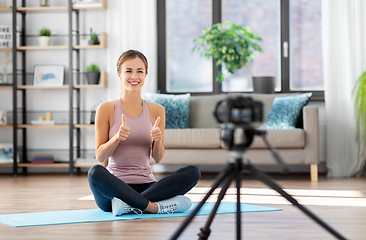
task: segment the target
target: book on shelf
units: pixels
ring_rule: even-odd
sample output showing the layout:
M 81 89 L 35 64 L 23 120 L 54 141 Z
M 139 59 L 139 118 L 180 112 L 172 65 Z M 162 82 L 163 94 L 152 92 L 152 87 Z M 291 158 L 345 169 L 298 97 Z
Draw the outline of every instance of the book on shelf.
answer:
M 49 163 L 54 163 L 54 159 L 53 155 L 35 155 L 35 156 L 32 161 L 32 163 L 40 163 L 44 164 Z
M 101 7 L 102 5 L 100 1 L 99 2 L 93 1 L 89 1 L 83 0 L 85 1 L 76 1 L 73 3 L 73 7 Z
M 32 120 L 31 123 L 33 125 L 55 125 L 55 121 L 53 120 L 48 121 L 44 121 Z

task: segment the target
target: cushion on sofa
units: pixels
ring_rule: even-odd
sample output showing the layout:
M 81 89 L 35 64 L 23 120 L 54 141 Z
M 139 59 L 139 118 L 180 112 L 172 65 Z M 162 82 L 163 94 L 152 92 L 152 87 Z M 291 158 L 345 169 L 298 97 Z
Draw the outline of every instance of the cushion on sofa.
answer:
M 302 109 L 309 101 L 313 93 L 302 93 L 304 94 L 293 95 L 295 96 L 276 97 L 273 101 L 272 106 L 261 128 L 266 129 L 292 129 L 296 127 L 297 123 L 302 111 Z
M 198 129 L 166 129 L 164 132 L 164 144 L 165 148 L 220 148 L 220 129 L 202 129 L 196 128 Z
M 267 130 L 267 138 L 271 145 L 275 148 L 290 148 L 297 149 L 305 147 L 305 130 L 296 128 L 298 129 L 289 129 L 271 130 Z M 267 148 L 267 146 L 263 140 L 260 136 L 255 136 L 253 141 L 249 148 L 256 149 Z M 235 129 L 234 140 L 237 145 L 241 143 L 242 132 L 243 133 L 242 129 Z M 223 143 L 222 144 L 222 148 L 227 148 Z
M 176 129 L 189 128 L 189 117 L 190 113 L 189 102 L 190 94 L 175 95 L 171 94 L 164 94 L 144 93 L 143 98 L 147 101 L 156 103 L 160 104 L 165 108 L 166 122 L 165 129 Z

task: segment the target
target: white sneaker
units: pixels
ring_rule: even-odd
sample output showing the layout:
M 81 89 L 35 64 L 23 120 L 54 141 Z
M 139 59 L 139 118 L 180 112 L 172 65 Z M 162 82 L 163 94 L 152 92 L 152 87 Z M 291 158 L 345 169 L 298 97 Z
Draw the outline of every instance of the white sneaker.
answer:
M 157 202 L 159 208 L 158 210 L 158 214 L 164 214 L 166 213 L 171 214 L 175 212 L 177 213 L 186 211 L 187 210 L 192 206 L 192 204 L 191 200 L 187 197 L 180 195 L 179 195 L 172 198 L 164 200 Z
M 139 215 L 142 214 L 142 211 L 138 209 L 136 209 L 127 204 L 120 199 L 115 197 L 111 200 L 112 204 L 112 212 L 114 216 L 118 216 L 123 214 L 127 214 L 128 213 L 133 212 Z

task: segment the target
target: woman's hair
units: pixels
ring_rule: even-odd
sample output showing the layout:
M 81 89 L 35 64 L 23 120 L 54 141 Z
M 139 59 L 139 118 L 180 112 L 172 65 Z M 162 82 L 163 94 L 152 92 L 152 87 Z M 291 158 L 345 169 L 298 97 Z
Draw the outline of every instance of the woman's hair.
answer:
M 136 50 L 128 50 L 121 54 L 117 62 L 117 73 L 120 73 L 121 69 L 122 66 L 124 62 L 130 59 L 133 59 L 137 57 L 141 59 L 143 62 L 145 66 L 146 72 L 147 75 L 148 71 L 148 63 L 146 57 L 140 52 Z

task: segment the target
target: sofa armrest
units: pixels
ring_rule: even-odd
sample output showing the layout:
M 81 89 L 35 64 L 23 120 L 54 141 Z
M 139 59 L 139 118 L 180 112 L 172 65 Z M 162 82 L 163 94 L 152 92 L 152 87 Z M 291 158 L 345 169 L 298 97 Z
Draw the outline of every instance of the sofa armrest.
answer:
M 306 158 L 304 160 L 306 165 L 307 164 L 318 164 L 319 162 L 319 126 L 318 107 L 316 106 L 305 106 L 303 109 L 303 126 L 305 133 L 305 147 L 304 149 Z

